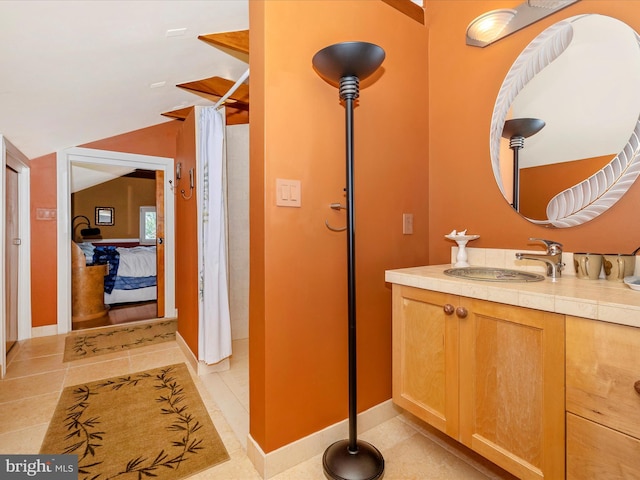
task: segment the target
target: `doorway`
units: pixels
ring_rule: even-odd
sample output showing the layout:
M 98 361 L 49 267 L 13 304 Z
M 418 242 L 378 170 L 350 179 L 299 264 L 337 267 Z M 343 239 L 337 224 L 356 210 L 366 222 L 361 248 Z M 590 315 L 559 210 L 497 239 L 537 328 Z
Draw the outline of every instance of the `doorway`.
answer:
M 30 205 L 29 201 L 30 191 L 29 187 L 30 181 L 29 160 L 5 138 L 0 135 L 1 162 L 0 167 L 0 188 L 2 198 L 0 204 L 0 223 L 4 232 L 0 240 L 0 312 L 0 378 L 6 373 L 7 354 L 16 341 L 22 340 L 30 337 L 31 318 L 30 267 Z
M 18 172 L 6 164 L 5 171 L 5 247 L 4 251 L 5 261 L 5 342 L 7 355 L 18 339 L 18 315 L 17 311 L 18 305 L 18 267 L 20 239 L 19 234 L 19 224 L 18 207 L 19 203 L 18 190 Z
M 157 220 L 164 218 L 163 186 L 164 182 L 162 172 L 135 168 L 122 169 L 100 165 L 71 163 L 71 176 L 72 258 L 72 328 L 75 330 L 127 323 L 164 317 L 163 259 L 164 255 L 164 243 L 157 243 L 165 237 L 163 222 Z M 106 263 L 108 267 L 108 277 L 104 276 Z
M 158 284 L 157 288 L 163 292 L 163 305 L 165 317 L 176 317 L 174 286 L 175 267 L 174 262 L 174 197 L 170 188 L 173 177 L 174 160 L 170 158 L 131 154 L 82 148 L 70 148 L 58 154 L 57 162 L 58 182 L 58 307 L 57 315 L 58 321 L 58 333 L 67 333 L 72 329 L 71 286 L 71 252 L 69 246 L 74 235 L 72 223 L 71 193 L 71 174 L 73 166 L 84 166 L 107 172 L 120 171 L 115 176 L 120 176 L 123 170 L 142 170 L 155 172 L 156 182 L 156 207 L 164 211 L 164 236 L 156 239 L 156 246 L 161 245 L 164 252 L 158 264 L 158 268 L 163 270 L 164 285 Z

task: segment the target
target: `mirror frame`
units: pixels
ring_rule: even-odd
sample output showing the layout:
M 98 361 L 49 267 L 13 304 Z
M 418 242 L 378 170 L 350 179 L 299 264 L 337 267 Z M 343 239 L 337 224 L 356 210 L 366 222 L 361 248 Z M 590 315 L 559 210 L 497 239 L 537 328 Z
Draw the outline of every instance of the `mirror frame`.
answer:
M 95 207 L 95 225 L 100 226 L 112 226 L 115 224 L 114 213 L 115 210 L 114 207 Z
M 547 226 L 568 227 L 583 224 L 597 217 L 618 201 L 635 181 L 640 173 L 640 111 L 639 117 L 627 143 L 623 150 L 601 169 L 580 183 L 559 193 L 551 199 L 547 207 L 547 220 L 526 219 L 533 223 Z M 586 14 L 572 17 L 552 25 L 535 38 L 520 54 L 508 72 L 499 91 L 493 113 L 490 131 L 490 151 L 493 173 L 500 190 L 504 196 L 504 188 L 501 182 L 499 159 L 502 130 L 510 107 L 517 95 L 533 77 L 547 66 L 567 49 L 573 37 L 572 23 L 579 19 L 593 14 Z M 629 26 L 632 30 L 640 48 L 640 35 Z

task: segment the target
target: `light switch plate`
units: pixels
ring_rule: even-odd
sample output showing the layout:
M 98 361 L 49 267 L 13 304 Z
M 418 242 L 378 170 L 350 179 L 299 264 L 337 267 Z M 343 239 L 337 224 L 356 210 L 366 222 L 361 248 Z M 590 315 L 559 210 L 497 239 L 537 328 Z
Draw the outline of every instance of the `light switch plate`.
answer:
M 57 218 L 57 210 L 54 208 L 37 208 L 36 211 L 36 220 L 54 220 L 54 222 Z
M 403 216 L 403 234 L 413 234 L 413 214 L 408 213 L 404 213 Z
M 301 207 L 301 184 L 300 180 L 282 179 L 276 179 L 276 206 L 297 207 Z

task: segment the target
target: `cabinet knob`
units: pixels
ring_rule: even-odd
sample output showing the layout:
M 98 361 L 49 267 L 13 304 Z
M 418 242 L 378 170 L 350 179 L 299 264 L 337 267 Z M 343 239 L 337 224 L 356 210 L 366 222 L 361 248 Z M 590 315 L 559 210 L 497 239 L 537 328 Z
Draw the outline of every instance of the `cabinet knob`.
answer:
M 449 304 L 445 304 L 443 307 L 443 310 L 446 315 L 451 315 L 454 313 L 455 309 L 453 305 Z
M 638 381 L 636 381 L 634 385 L 634 388 L 637 394 L 638 393 L 640 396 L 640 380 Z
M 456 310 L 456 315 L 460 318 L 466 318 L 468 314 L 468 312 L 466 308 L 464 307 L 457 307 Z

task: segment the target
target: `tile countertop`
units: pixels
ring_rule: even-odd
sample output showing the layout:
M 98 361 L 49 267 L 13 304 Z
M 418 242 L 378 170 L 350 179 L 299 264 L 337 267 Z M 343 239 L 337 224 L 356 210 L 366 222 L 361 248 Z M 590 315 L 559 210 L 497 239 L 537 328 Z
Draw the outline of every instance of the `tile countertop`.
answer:
M 478 281 L 451 277 L 443 273 L 445 269 L 453 267 L 449 264 L 441 265 L 416 267 L 385 271 L 385 278 L 387 282 L 446 293 L 524 307 L 631 326 L 640 327 L 640 291 L 634 291 L 622 282 L 614 282 L 603 279 L 593 280 L 579 279 L 572 275 L 564 275 L 554 283 L 547 277 L 544 281 L 525 283 L 509 283 Z

